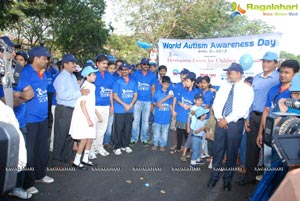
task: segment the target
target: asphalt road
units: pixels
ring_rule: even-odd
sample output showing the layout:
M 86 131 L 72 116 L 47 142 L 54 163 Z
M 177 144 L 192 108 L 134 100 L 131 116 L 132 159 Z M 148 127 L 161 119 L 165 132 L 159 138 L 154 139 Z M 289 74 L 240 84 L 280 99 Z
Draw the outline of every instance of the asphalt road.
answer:
M 55 179 L 55 182 L 51 184 L 45 184 L 37 183 L 36 186 L 40 192 L 31 198 L 32 201 L 57 201 L 61 200 L 76 201 L 155 201 L 159 200 L 170 201 L 207 200 L 208 201 L 232 201 L 247 200 L 251 195 L 255 189 L 255 185 L 240 187 L 233 183 L 231 192 L 226 192 L 222 190 L 222 180 L 220 180 L 215 188 L 210 189 L 206 186 L 211 170 L 207 168 L 208 164 L 207 162 L 198 169 L 194 170 L 189 169 L 189 162 L 181 162 L 180 157 L 181 153 L 169 154 L 169 146 L 165 152 L 151 150 L 151 146 L 147 147 L 139 143 L 133 147 L 133 152 L 129 154 L 125 153 L 117 157 L 109 150 L 111 154 L 106 157 L 99 157 L 94 161 L 99 165 L 94 168 L 90 168 L 86 171 L 82 170 L 76 170 L 73 168 L 67 168 L 59 170 L 49 168 L 47 174 Z M 169 144 L 170 144 L 175 135 L 171 132 L 169 138 Z M 234 179 L 236 182 L 242 176 L 236 173 Z M 15 198 L 10 198 L 7 200 L 20 200 Z

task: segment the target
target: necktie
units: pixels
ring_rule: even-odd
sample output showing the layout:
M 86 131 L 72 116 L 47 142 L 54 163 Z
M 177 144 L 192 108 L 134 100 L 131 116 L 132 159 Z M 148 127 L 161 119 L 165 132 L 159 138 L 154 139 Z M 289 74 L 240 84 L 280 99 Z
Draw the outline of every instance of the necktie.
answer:
M 232 87 L 229 93 L 223 109 L 223 112 L 222 113 L 224 117 L 228 116 L 232 111 L 233 101 L 234 89 L 234 85 L 232 85 Z

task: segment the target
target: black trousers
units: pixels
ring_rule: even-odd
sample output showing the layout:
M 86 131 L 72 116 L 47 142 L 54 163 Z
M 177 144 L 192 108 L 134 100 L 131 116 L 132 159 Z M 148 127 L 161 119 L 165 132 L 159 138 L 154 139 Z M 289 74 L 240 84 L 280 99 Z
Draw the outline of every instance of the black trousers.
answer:
M 254 181 L 256 176 L 255 166 L 256 168 L 259 160 L 259 152 L 260 150 L 256 143 L 256 139 L 258 134 L 259 129 L 262 115 L 251 112 L 249 122 L 250 127 L 250 131 L 247 135 L 246 154 L 246 169 L 245 180 L 248 181 Z
M 26 144 L 27 154 L 27 168 L 31 168 L 26 173 L 25 177 L 24 188 L 26 189 L 33 186 L 34 185 L 34 181 L 37 180 L 42 179 L 46 174 L 46 170 L 49 154 L 48 131 L 48 119 L 43 120 L 45 121 L 34 123 L 28 123 L 27 126 Z M 30 170 L 34 170 L 35 171 L 30 171 Z
M 244 124 L 245 120 L 241 119 L 236 122 L 232 122 L 228 124 L 228 129 L 221 128 L 220 129 L 216 123 L 215 136 L 213 146 L 213 160 L 212 167 L 213 165 L 213 170 L 211 174 L 211 180 L 218 181 L 220 176 L 220 171 L 223 166 L 222 165 L 225 151 L 226 153 L 227 159 L 224 167 L 225 169 L 223 177 L 223 183 L 231 183 L 234 172 L 234 168 L 236 168 L 236 164 L 239 148 L 243 133 Z
M 186 130 L 187 129 L 183 129 L 177 128 L 177 148 L 175 149 L 180 150 L 181 150 L 182 142 L 183 142 L 183 138 L 184 138 L 186 142 L 188 135 L 188 134 Z
M 133 113 L 115 113 L 114 116 L 113 131 L 112 138 L 114 145 L 114 149 L 124 148 L 128 146 L 130 142 L 132 129 L 133 117 Z
M 74 158 L 73 144 L 73 140 L 69 134 L 69 131 L 72 117 L 73 113 L 73 108 L 57 105 L 55 109 L 55 113 L 54 132 L 54 137 L 53 152 L 52 159 L 54 163 L 65 162 L 69 162 L 73 160 Z

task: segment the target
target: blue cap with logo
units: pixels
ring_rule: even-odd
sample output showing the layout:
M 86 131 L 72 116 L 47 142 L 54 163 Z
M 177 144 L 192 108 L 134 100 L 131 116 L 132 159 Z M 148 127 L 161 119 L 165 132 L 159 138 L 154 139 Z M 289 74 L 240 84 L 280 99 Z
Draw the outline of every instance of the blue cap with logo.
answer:
M 142 58 L 140 63 L 143 64 L 147 64 L 148 66 L 150 62 L 148 58 Z
M 130 69 L 131 66 L 130 65 L 126 63 L 122 63 L 119 67 L 120 70 L 124 69 L 122 68 Z
M 85 68 L 81 71 L 81 75 L 84 77 L 87 77 L 89 74 L 97 72 L 98 70 L 94 68 L 91 66 L 88 66 L 84 67 Z
M 204 97 L 200 94 L 202 93 L 198 93 L 194 95 L 194 100 L 196 100 L 200 98 L 204 99 L 202 98 Z
M 41 57 L 39 56 L 51 57 L 51 56 L 45 48 L 41 46 L 36 46 L 34 47 L 30 50 L 28 54 L 29 54 L 29 57 Z
M 183 79 L 194 79 L 195 81 L 196 77 L 196 74 L 193 72 L 188 72 L 185 78 Z
M 296 73 L 293 78 L 291 82 L 291 87 L 290 85 L 289 91 L 300 91 L 300 74 L 298 73 Z
M 207 114 L 209 111 L 209 109 L 206 109 L 202 107 L 201 107 L 197 109 L 195 113 L 195 115 L 197 118 L 203 115 L 203 114 Z
M 85 66 L 90 66 L 94 67 L 95 66 L 95 62 L 94 64 L 93 60 L 90 59 L 85 62 Z
M 262 59 L 262 60 L 266 60 L 273 61 L 273 60 L 278 61 L 279 57 L 278 59 L 278 54 L 277 53 L 268 51 L 268 52 L 265 53 Z
M 77 62 L 77 59 L 73 56 L 75 55 L 69 54 L 65 54 L 62 59 L 62 63 L 75 62 Z
M 241 65 L 237 63 L 233 63 L 226 69 L 222 69 L 225 71 L 233 71 L 240 72 L 242 75 L 244 73 L 243 69 Z

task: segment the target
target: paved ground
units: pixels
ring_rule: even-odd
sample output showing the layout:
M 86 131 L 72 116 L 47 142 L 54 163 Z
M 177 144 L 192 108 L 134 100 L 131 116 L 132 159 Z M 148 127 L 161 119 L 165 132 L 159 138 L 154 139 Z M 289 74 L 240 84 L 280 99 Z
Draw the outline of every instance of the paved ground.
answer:
M 108 201 L 112 200 L 123 201 L 155 201 L 159 200 L 170 201 L 204 200 L 211 201 L 217 200 L 220 201 L 230 201 L 247 200 L 256 187 L 254 186 L 241 187 L 233 184 L 231 192 L 224 192 L 222 188 L 222 181 L 220 181 L 215 188 L 209 189 L 206 185 L 209 178 L 210 170 L 207 168 L 208 164 L 203 165 L 200 170 L 188 171 L 188 162 L 183 163 L 179 160 L 180 154 L 178 153 L 173 155 L 169 153 L 169 147 L 166 152 L 152 151 L 150 147 L 145 147 L 141 144 L 138 144 L 133 147 L 134 151 L 130 154 L 124 153 L 118 157 L 113 154 L 107 157 L 99 157 L 94 161 L 98 164 L 98 168 L 90 168 L 87 171 L 77 170 L 70 168 L 63 171 L 56 171 L 49 169 L 48 175 L 53 177 L 56 181 L 52 184 L 37 184 L 36 187 L 41 191 L 30 200 L 37 201 L 56 201 L 60 200 L 77 201 Z M 236 173 L 234 181 L 239 180 L 241 176 Z M 171 138 L 175 134 L 170 134 Z M 19 200 L 10 198 L 9 200 Z

